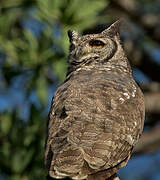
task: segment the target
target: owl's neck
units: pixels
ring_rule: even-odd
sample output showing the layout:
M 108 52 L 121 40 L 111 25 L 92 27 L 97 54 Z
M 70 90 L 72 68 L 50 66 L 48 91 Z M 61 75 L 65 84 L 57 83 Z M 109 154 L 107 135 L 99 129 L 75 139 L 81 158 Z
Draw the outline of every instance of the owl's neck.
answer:
M 106 68 L 110 68 L 112 71 L 116 71 L 119 72 L 119 71 L 123 73 L 123 72 L 125 73 L 132 74 L 132 71 L 129 63 L 126 57 L 124 57 L 121 59 L 120 59 L 121 57 L 116 58 L 115 56 L 112 60 L 107 62 L 106 67 Z M 105 68 L 105 65 L 104 66 Z
M 125 76 L 132 76 L 131 68 L 127 59 L 126 58 L 126 62 L 125 62 L 118 63 L 118 61 L 117 59 L 113 59 L 106 62 L 102 62 L 104 63 L 102 64 L 99 62 L 93 61 L 93 59 L 92 59 L 86 63 L 74 66 L 69 64 L 67 74 L 67 75 L 65 76 L 70 77 L 75 74 L 80 73 L 82 71 L 90 71 L 98 73 L 106 72 L 108 74 L 116 74 Z M 92 63 L 87 63 L 90 62 Z M 124 58 L 123 59 L 124 61 Z

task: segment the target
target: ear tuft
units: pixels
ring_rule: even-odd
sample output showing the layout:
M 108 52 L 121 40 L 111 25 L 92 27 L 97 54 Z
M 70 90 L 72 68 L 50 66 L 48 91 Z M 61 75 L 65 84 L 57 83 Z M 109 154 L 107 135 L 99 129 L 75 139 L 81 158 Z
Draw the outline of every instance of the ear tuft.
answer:
M 101 33 L 104 34 L 105 34 L 112 37 L 119 34 L 120 32 L 120 30 L 123 24 L 124 24 L 124 20 L 120 19 L 121 20 L 118 20 L 112 24 L 110 25 L 112 26 L 110 26 Z
M 72 30 L 68 30 L 68 35 L 70 43 L 72 42 L 78 38 L 78 33 L 76 31 Z

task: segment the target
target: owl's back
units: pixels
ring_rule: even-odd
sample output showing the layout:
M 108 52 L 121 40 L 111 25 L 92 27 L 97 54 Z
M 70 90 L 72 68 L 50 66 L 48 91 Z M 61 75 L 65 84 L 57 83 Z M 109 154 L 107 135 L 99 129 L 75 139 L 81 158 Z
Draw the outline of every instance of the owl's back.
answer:
M 138 138 L 142 131 L 144 111 L 143 95 L 138 87 L 130 75 L 126 73 L 121 73 L 121 75 L 116 71 L 97 68 L 88 69 L 84 68 L 76 71 L 71 74 L 61 87 L 59 87 L 55 94 L 50 113 L 48 128 L 48 137 L 46 143 L 46 148 L 45 159 L 47 167 L 51 176 L 57 178 L 68 176 L 74 178 L 80 179 L 85 178 L 90 174 L 93 174 L 99 171 L 107 170 L 105 173 L 105 178 L 109 177 L 117 171 L 117 169 L 125 165 Z

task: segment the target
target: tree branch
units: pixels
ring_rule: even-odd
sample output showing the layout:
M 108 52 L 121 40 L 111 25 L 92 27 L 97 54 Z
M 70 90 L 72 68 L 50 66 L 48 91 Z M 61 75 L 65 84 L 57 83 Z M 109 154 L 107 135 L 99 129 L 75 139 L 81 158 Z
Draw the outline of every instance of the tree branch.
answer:
M 155 92 L 157 93 L 145 93 L 145 104 L 146 112 L 150 112 L 159 114 L 160 112 L 160 92 Z
M 151 130 L 147 131 L 144 132 L 141 137 L 139 142 L 138 143 L 135 147 L 133 151 L 133 153 L 134 155 L 143 153 L 147 153 L 154 152 L 158 150 L 160 150 L 160 125 L 156 125 L 158 126 L 153 127 Z

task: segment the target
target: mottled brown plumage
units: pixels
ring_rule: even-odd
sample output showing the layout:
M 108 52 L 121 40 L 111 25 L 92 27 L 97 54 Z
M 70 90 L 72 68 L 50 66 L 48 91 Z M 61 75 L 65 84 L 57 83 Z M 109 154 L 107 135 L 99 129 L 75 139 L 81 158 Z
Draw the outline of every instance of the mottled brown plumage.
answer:
M 68 73 L 65 81 L 57 90 L 53 98 L 49 117 L 45 150 L 45 163 L 50 176 L 56 178 L 62 178 L 69 177 L 73 179 L 104 180 L 115 174 L 119 168 L 124 166 L 128 162 L 133 148 L 142 132 L 144 117 L 144 101 L 142 92 L 135 82 L 132 76 L 131 69 L 126 56 L 120 43 L 119 34 L 119 20 L 99 34 L 86 35 L 79 37 L 77 32 L 69 30 L 68 34 L 70 41 L 70 51 L 68 61 Z

